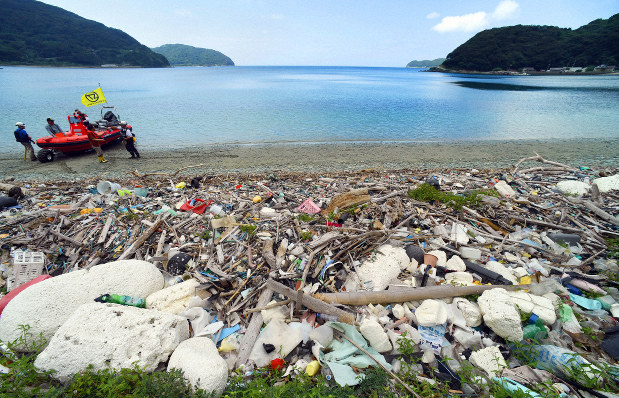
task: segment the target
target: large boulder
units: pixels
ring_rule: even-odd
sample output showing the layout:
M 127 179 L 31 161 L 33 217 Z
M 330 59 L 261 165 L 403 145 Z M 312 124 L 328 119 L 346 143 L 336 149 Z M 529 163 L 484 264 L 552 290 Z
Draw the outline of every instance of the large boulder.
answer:
M 46 348 L 39 354 L 34 364 L 36 368 L 46 371 L 56 370 L 55 377 L 63 382 L 67 381 L 74 375 L 93 364 L 94 370 L 132 368 L 136 365 L 147 371 L 153 371 L 160 362 L 165 362 L 180 343 L 189 337 L 189 325 L 185 318 L 175 315 L 154 310 L 143 309 L 115 304 L 90 303 L 80 306 L 56 332 Z
M 184 376 L 190 384 L 208 392 L 214 392 L 215 398 L 220 396 L 223 392 L 226 386 L 228 378 L 228 368 L 224 359 L 220 356 L 214 343 L 210 338 L 202 337 L 196 337 L 184 341 L 177 347 L 170 358 L 167 370 L 178 369 L 183 371 Z
M 126 295 L 141 298 L 145 298 L 152 293 L 163 288 L 164 284 L 164 278 L 160 271 L 152 264 L 144 261 L 134 260 L 124 260 L 98 265 L 89 270 L 75 271 L 46 280 L 29 287 L 13 299 L 5 308 L 0 319 L 0 341 L 14 341 L 23 335 L 18 325 L 30 325 L 29 335 L 25 336 L 27 345 L 32 344 L 40 335 L 48 341 L 60 327 L 73 313 L 82 304 L 91 303 L 96 298 L 106 293 Z M 25 346 L 20 349 L 26 351 Z

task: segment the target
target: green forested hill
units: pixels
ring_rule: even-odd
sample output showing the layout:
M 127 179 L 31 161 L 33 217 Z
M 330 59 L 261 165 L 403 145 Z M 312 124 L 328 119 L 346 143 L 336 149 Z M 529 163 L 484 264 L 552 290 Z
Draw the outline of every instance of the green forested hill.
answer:
M 227 56 L 218 51 L 210 49 L 199 48 L 187 45 L 179 44 L 167 44 L 151 49 L 155 52 L 163 55 L 167 58 L 171 65 L 180 66 L 235 66 L 234 62 Z
M 54 6 L 32 0 L 0 0 L 0 64 L 66 66 L 99 66 L 105 64 L 115 64 L 119 66 L 165 67 L 170 65 L 165 57 L 152 51 L 127 34 L 117 29 L 109 28 L 100 23 L 85 19 L 75 14 Z
M 408 63 L 406 67 L 408 68 L 423 67 L 429 67 L 438 66 L 442 64 L 445 60 L 445 58 L 436 58 L 438 59 L 430 60 L 414 60 Z
M 520 25 L 486 30 L 479 33 L 449 54 L 441 67 L 454 70 L 483 71 L 491 71 L 498 68 L 505 70 L 516 70 L 526 67 L 533 67 L 538 70 L 544 70 L 550 67 L 579 66 L 583 67 L 602 64 L 619 65 L 619 13 L 606 20 L 599 19 L 575 30 L 550 26 L 526 26 Z

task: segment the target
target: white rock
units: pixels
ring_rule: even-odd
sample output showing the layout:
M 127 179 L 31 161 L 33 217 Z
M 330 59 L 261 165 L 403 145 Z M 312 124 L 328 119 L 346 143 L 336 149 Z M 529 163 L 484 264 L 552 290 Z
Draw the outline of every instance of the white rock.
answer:
M 557 319 L 554 306 L 551 300 L 542 296 L 538 296 L 520 291 L 507 292 L 511 298 L 514 305 L 521 311 L 528 314 L 532 313 L 538 316 L 543 323 L 547 325 L 552 325 Z
M 13 341 L 22 336 L 18 325 L 30 325 L 30 335 L 26 337 L 26 343 L 30 344 L 41 334 L 48 342 L 58 329 L 72 314 L 80 305 L 93 302 L 95 298 L 107 293 L 124 295 L 140 298 L 145 298 L 152 293 L 163 288 L 164 284 L 164 278 L 160 271 L 152 264 L 144 261 L 134 260 L 123 260 L 95 266 L 89 270 L 80 270 L 61 275 L 36 284 L 23 291 L 12 300 L 3 311 L 0 326 L 0 340 L 7 341 Z
M 188 280 L 171 286 L 153 293 L 146 298 L 146 308 L 159 310 L 160 311 L 178 314 L 186 310 L 188 304 L 190 299 L 195 296 L 196 287 L 201 284 L 195 279 L 190 279 Z
M 384 290 L 392 280 L 397 278 L 402 269 L 406 269 L 410 261 L 405 249 L 388 245 L 384 245 L 378 248 L 378 253 L 367 260 L 358 268 L 357 275 L 360 281 L 361 287 L 372 286 L 372 290 L 376 291 L 380 291 Z
M 184 341 L 178 345 L 171 356 L 167 368 L 168 372 L 174 369 L 178 369 L 182 371 L 186 380 L 192 385 L 204 390 L 208 393 L 213 392 L 215 398 L 219 397 L 225 389 L 228 378 L 228 368 L 224 359 L 220 356 L 214 343 L 210 338 L 200 337 L 196 337 Z
M 499 376 L 503 369 L 507 368 L 507 365 L 498 347 L 496 345 L 472 352 L 469 359 L 473 365 L 474 365 L 485 371 L 489 375 L 493 377 Z
M 459 271 L 466 271 L 466 266 L 464 262 L 459 256 L 455 255 L 454 254 L 446 263 L 446 268 L 450 270 Z
M 498 182 L 495 185 L 496 190 L 503 196 L 506 197 L 513 197 L 516 195 L 515 191 L 504 181 L 502 180 Z
M 40 370 L 56 370 L 55 377 L 64 382 L 77 373 L 87 368 L 89 364 L 93 364 L 94 370 L 107 369 L 132 368 L 135 364 L 149 372 L 153 371 L 159 363 L 167 360 L 179 343 L 189 337 L 189 326 L 187 320 L 182 317 L 158 311 L 106 303 L 89 303 L 79 307 L 57 331 L 43 352 L 39 354 L 34 364 Z
M 505 254 L 505 258 L 508 262 L 512 263 L 516 263 L 519 262 L 519 257 L 511 253 L 507 252 Z
M 590 185 L 584 182 L 578 181 L 566 180 L 568 181 L 561 181 L 557 183 L 557 187 L 562 193 L 569 194 L 581 196 L 587 193 L 590 189 Z
M 382 326 L 376 321 L 372 319 L 364 319 L 361 323 L 359 329 L 364 338 L 369 342 L 371 347 L 373 347 L 376 351 L 381 352 L 386 352 L 392 350 L 392 346 L 390 342 L 387 334 L 384 330 Z
M 457 297 L 459 298 L 454 298 L 453 302 L 461 312 L 466 321 L 466 325 L 470 327 L 476 327 L 482 324 L 482 316 L 481 311 L 478 305 L 462 297 Z
M 472 284 L 474 279 L 472 274 L 465 272 L 453 272 L 445 274 L 445 279 L 447 283 L 451 283 L 457 285 L 468 285 Z
M 421 340 L 421 336 L 417 329 L 407 324 L 399 326 L 400 331 L 406 332 L 405 335 L 397 333 L 392 330 L 388 330 L 387 333 L 392 344 L 394 349 L 394 354 L 398 354 L 401 353 L 399 349 L 404 339 L 410 341 L 412 346 L 418 345 Z
M 485 268 L 489 269 L 489 270 L 497 273 L 504 277 L 505 279 L 509 280 L 513 284 L 517 286 L 518 282 L 514 276 L 508 268 L 499 263 L 495 261 L 489 261 L 485 264 Z
M 606 193 L 612 190 L 619 190 L 619 174 L 617 174 L 612 176 L 599 178 L 593 180 L 593 184 L 597 185 L 600 192 Z
M 479 260 L 481 257 L 482 253 L 480 249 L 467 247 L 462 246 L 459 250 L 462 257 L 471 260 Z
M 400 319 L 404 317 L 405 315 L 405 311 L 404 307 L 400 304 L 397 304 L 392 307 L 392 313 L 396 319 Z
M 510 341 L 519 342 L 523 339 L 523 333 L 521 323 L 520 315 L 513 304 L 511 298 L 503 288 L 495 288 L 484 292 L 477 301 L 483 316 L 484 323 L 498 335 Z
M 461 244 L 466 244 L 469 242 L 469 238 L 467 234 L 467 230 L 466 227 L 461 224 L 455 223 L 452 226 L 450 237 L 450 240 L 458 244 L 463 245 Z
M 436 256 L 438 260 L 436 265 L 444 267 L 447 261 L 447 256 L 445 252 L 440 250 L 433 250 L 426 254 L 430 254 Z
M 429 327 L 439 325 L 445 323 L 447 320 L 447 311 L 445 303 L 441 301 L 429 299 L 423 301 L 421 305 L 416 309 L 415 314 L 417 319 L 418 325 Z

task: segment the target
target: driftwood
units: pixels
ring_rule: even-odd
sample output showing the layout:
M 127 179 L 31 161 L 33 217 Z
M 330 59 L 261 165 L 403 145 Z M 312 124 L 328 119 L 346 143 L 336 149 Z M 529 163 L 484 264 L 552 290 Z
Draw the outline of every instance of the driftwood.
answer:
M 531 285 L 489 285 L 457 286 L 444 285 L 438 286 L 415 288 L 405 288 L 385 291 L 324 293 L 317 293 L 312 296 L 327 303 L 335 304 L 357 305 L 380 304 L 401 303 L 409 301 L 455 297 L 459 297 L 474 294 L 480 294 L 487 290 L 498 288 L 502 288 L 506 290 L 511 290 L 528 289 Z
M 248 325 L 239 349 L 236 364 L 237 367 L 243 366 L 247 361 L 262 326 L 263 322 L 262 314 L 258 312 L 251 315 L 251 320 Z M 262 291 L 262 292 L 257 302 L 257 307 L 264 307 L 269 302 L 270 302 L 273 295 L 273 291 L 267 288 Z
M 538 154 L 536 152 L 536 156 L 521 159 L 514 167 L 512 174 L 515 174 L 520 164 L 526 161 L 537 161 L 543 163 L 552 165 L 557 167 L 564 171 L 564 170 L 571 171 L 576 171 L 577 169 L 573 167 L 567 165 L 552 161 L 547 160 L 543 158 Z
M 295 301 L 300 299 L 303 305 L 316 312 L 330 315 L 334 315 L 338 317 L 338 321 L 350 324 L 354 323 L 356 317 L 351 313 L 347 312 L 331 305 L 325 302 L 301 293 L 301 294 L 279 283 L 272 279 L 269 279 L 266 283 L 266 287 Z

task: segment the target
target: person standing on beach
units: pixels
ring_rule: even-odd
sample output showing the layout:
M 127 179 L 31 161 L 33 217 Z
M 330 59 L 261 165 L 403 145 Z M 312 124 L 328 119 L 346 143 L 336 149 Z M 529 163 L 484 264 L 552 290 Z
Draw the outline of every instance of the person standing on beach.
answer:
M 95 151 L 99 160 L 100 163 L 107 163 L 107 160 L 105 160 L 102 149 L 101 148 L 101 143 L 104 142 L 104 139 L 97 138 L 97 137 L 92 130 L 88 129 L 86 129 L 88 139 L 89 139 L 90 144 Z
M 135 147 L 135 140 L 134 136 L 132 132 L 132 125 L 127 125 L 126 121 L 120 121 L 121 132 L 121 136 L 124 140 L 127 151 L 131 154 L 131 158 L 140 158 L 139 153 Z
M 30 154 L 31 161 L 36 161 L 37 157 L 35 156 L 34 149 L 30 143 L 35 143 L 29 136 L 25 129 L 25 124 L 21 122 L 16 122 L 15 124 L 17 128 L 14 133 L 15 135 L 16 141 L 21 143 L 25 148 L 24 160 L 26 160 L 27 153 L 31 153 Z
M 46 130 L 50 135 L 54 136 L 58 133 L 64 135 L 64 133 L 60 127 L 58 126 L 60 125 L 55 124 L 54 120 L 50 118 L 47 118 L 47 124 L 45 127 Z

